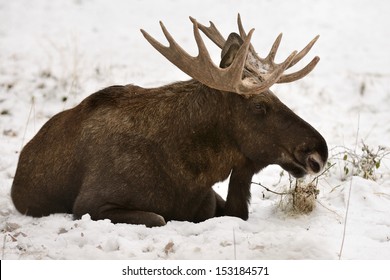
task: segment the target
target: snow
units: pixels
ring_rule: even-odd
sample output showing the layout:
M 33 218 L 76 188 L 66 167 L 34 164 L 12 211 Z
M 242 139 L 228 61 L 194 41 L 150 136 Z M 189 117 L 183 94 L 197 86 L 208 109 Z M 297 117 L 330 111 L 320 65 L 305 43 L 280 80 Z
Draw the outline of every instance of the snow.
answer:
M 362 141 L 374 150 L 379 146 L 390 147 L 390 58 L 388 52 L 390 41 L 388 35 L 390 2 L 378 0 L 351 0 L 243 1 L 206 0 L 188 1 L 167 0 L 163 1 L 43 0 L 0 1 L 0 221 L 1 259 L 339 259 L 390 259 L 390 156 L 385 154 L 379 169 L 375 170 L 376 181 L 353 175 L 344 172 L 343 151 L 349 150 L 361 155 Z M 15 210 L 9 195 L 20 150 L 49 118 L 58 112 L 74 106 L 91 93 L 110 85 L 133 83 L 144 87 L 157 86 L 188 78 L 149 45 L 138 30 L 142 28 L 159 40 L 166 42 L 157 21 L 162 20 L 175 39 L 191 54 L 197 54 L 189 15 L 206 25 L 211 19 L 224 35 L 237 30 L 236 17 L 240 11 L 245 29 L 256 28 L 251 41 L 261 57 L 267 53 L 273 41 L 281 31 L 284 35 L 276 61 L 281 61 L 295 49 L 300 50 L 319 33 L 320 38 L 303 62 L 293 68 L 297 70 L 316 55 L 321 57 L 319 64 L 311 74 L 301 81 L 290 84 L 277 85 L 272 88 L 282 101 L 321 132 L 327 141 L 331 153 L 329 162 L 336 165 L 318 179 L 319 193 L 314 211 L 304 215 L 293 214 L 284 207 L 285 199 L 256 185 L 252 186 L 252 201 L 248 222 L 232 217 L 214 218 L 198 224 L 174 221 L 161 228 L 147 228 L 141 225 L 113 224 L 109 220 L 92 221 L 87 214 L 80 220 L 73 220 L 71 215 L 57 214 L 41 218 L 23 216 Z M 269 166 L 253 177 L 253 182 L 260 182 L 272 190 L 281 192 L 290 189 L 288 175 L 277 166 Z M 219 50 L 205 39 L 212 57 L 218 64 Z M 220 182 L 214 188 L 225 197 L 227 190 L 227 182 Z

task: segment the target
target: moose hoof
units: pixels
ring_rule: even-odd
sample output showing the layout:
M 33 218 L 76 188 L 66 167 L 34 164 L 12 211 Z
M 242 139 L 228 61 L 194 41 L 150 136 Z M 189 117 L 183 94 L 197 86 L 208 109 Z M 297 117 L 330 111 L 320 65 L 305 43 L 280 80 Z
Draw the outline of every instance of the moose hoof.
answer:
M 148 227 L 155 227 L 162 226 L 166 225 L 166 223 L 165 219 L 161 215 L 155 214 L 149 219 L 149 220 L 145 222 L 145 225 Z

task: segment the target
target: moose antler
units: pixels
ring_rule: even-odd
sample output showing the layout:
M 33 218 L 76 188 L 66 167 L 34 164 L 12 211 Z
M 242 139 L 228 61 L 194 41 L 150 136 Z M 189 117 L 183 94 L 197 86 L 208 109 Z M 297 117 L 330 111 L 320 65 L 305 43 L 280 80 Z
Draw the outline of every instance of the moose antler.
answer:
M 251 29 L 248 34 L 242 34 L 243 39 L 243 43 L 239 49 L 231 65 L 226 68 L 221 68 L 215 65 L 212 61 L 201 36 L 199 30 L 200 29 L 221 48 L 226 41 L 213 24 L 208 28 L 198 24 L 195 19 L 190 18 L 193 23 L 194 35 L 198 47 L 199 53 L 197 57 L 192 56 L 179 46 L 161 22 L 160 23 L 163 32 L 169 43 L 168 47 L 164 46 L 156 40 L 145 31 L 141 29 L 142 33 L 148 42 L 171 62 L 188 75 L 202 83 L 212 88 L 224 91 L 234 92 L 244 95 L 250 95 L 259 93 L 264 91 L 275 83 L 279 81 L 283 73 L 294 60 L 296 62 L 297 51 L 295 51 L 283 62 L 279 64 L 273 63 L 273 56 L 271 51 L 269 56 L 273 64 L 269 66 L 270 70 L 263 74 L 257 69 L 250 65 L 251 70 L 255 72 L 262 79 L 242 78 L 245 66 L 249 67 L 247 61 L 250 46 L 252 48 L 250 42 L 254 29 Z M 290 81 L 292 76 L 285 75 Z M 259 60 L 262 64 L 265 60 Z M 289 75 L 297 75 L 298 72 Z M 298 76 L 303 75 L 300 72 Z
M 274 42 L 268 55 L 264 59 L 259 57 L 251 44 L 249 48 L 252 55 L 259 63 L 256 68 L 251 62 L 247 61 L 246 66 L 265 80 L 267 76 L 267 72 L 271 71 L 278 67 L 281 64 L 276 64 L 274 60 L 276 53 L 281 41 L 282 33 L 278 35 L 278 36 Z M 311 72 L 319 61 L 320 59 L 317 55 L 312 61 L 299 71 L 293 73 L 287 74 L 281 76 L 276 83 L 285 83 L 294 81 L 302 78 Z M 222 49 L 226 41 L 214 24 L 210 20 L 210 26 L 208 27 L 198 23 L 199 29 L 208 37 L 218 46 Z M 297 63 L 307 54 L 318 39 L 320 35 L 317 35 L 312 41 L 296 55 L 290 64 L 286 69 L 290 68 Z M 243 27 L 240 14 L 238 14 L 237 22 L 240 35 L 243 40 L 247 37 L 246 33 Z M 190 17 L 191 21 L 195 22 L 194 19 Z

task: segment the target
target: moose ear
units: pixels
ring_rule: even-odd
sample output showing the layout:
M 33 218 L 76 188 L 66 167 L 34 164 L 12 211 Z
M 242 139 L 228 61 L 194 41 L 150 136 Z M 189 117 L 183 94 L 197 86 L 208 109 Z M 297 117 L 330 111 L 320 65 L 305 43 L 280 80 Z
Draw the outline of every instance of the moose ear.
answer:
M 243 41 L 241 37 L 236 33 L 231 33 L 227 39 L 222 49 L 221 57 L 220 68 L 225 68 L 229 67 L 232 63 L 239 49 L 243 43 Z

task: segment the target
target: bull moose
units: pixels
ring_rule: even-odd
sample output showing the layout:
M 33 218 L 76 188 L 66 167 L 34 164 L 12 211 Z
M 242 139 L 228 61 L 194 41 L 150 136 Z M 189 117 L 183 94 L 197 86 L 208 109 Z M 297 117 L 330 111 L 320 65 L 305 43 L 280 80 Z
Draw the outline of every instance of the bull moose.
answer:
M 51 118 L 21 152 L 11 191 L 12 199 L 17 210 L 23 214 L 39 217 L 57 213 L 71 213 L 77 219 L 88 212 L 93 220 L 108 219 L 115 223 L 143 224 L 149 227 L 165 225 L 167 221 L 174 220 L 200 222 L 213 217 L 225 215 L 248 219 L 248 205 L 250 201 L 251 177 L 269 164 L 277 164 L 294 176 L 301 177 L 309 173 L 317 173 L 323 168 L 328 156 L 327 142 L 317 131 L 280 101 L 269 89 L 273 84 L 291 82 L 306 76 L 320 60 L 316 57 L 300 71 L 284 75 L 285 70 L 297 63 L 310 51 L 318 36 L 299 52 L 295 51 L 281 63 L 275 63 L 274 59 L 282 36 L 277 37 L 268 55 L 264 59 L 258 56 L 250 42 L 254 29 L 246 33 L 238 14 L 239 33 L 231 33 L 226 40 L 211 21 L 208 28 L 190 17 L 199 54 L 195 58 L 180 47 L 160 21 L 161 28 L 170 46 L 162 45 L 142 29 L 142 34 L 153 47 L 192 79 L 155 88 L 144 88 L 134 85 L 112 86 L 99 91 L 86 98 L 76 107 L 59 113 Z M 219 67 L 213 63 L 199 31 L 201 31 L 223 50 Z M 215 183 L 230 177 L 226 201 L 211 188 Z

